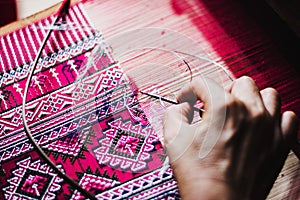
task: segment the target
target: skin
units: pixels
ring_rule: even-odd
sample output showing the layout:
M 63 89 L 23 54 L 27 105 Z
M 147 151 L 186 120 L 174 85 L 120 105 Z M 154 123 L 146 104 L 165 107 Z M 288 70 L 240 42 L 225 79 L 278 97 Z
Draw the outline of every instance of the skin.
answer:
M 295 141 L 298 127 L 298 120 L 294 112 L 288 111 L 281 114 L 280 109 L 281 105 L 279 95 L 275 89 L 269 88 L 260 91 L 253 80 L 248 77 L 241 77 L 233 82 L 231 86 L 225 89 L 209 79 L 202 78 L 194 79 L 181 93 L 178 98 L 180 104 L 169 107 L 164 115 L 164 145 L 167 151 L 173 171 L 177 180 L 180 193 L 183 199 L 265 199 L 283 166 L 288 154 L 290 145 Z M 192 108 L 197 100 L 201 100 L 204 104 L 205 111 L 200 122 L 196 124 L 191 124 L 194 112 Z

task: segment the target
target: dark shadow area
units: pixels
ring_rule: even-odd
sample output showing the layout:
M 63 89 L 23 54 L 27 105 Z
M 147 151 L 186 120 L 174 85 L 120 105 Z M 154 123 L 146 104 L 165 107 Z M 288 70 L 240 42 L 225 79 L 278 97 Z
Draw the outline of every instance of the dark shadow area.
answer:
M 1 0 L 0 3 L 0 27 L 1 27 L 7 24 L 16 20 L 17 18 L 16 5 L 14 0 Z
M 244 6 L 246 9 L 249 15 L 253 17 L 253 19 L 257 22 L 260 27 L 264 29 L 264 30 L 277 46 L 280 51 L 284 56 L 289 63 L 291 65 L 300 73 L 300 61 L 299 57 L 300 47 L 300 39 L 297 35 L 291 28 L 288 24 L 289 23 L 283 20 L 279 15 L 266 1 L 262 0 L 248 0 L 246 1 L 242 1 Z M 286 4 L 290 4 L 287 0 Z

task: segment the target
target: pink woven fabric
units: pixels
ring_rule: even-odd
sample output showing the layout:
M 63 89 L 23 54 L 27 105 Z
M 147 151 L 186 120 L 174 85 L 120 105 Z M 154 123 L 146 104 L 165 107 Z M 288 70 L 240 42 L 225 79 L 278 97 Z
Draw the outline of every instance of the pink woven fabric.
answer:
M 179 198 L 177 187 L 170 168 L 162 170 L 161 166 L 166 157 L 156 134 L 146 120 L 142 122 L 131 114 L 144 112 L 137 103 L 134 94 L 126 99 L 127 109 L 122 98 L 120 87 L 128 82 L 120 67 L 114 60 L 107 48 L 101 61 L 98 65 L 89 69 L 83 82 L 75 82 L 83 68 L 81 63 L 90 56 L 91 49 L 103 39 L 100 34 L 89 29 L 54 32 L 45 49 L 30 88 L 26 110 L 27 118 L 35 139 L 46 149 L 49 156 L 58 166 L 87 189 L 96 194 L 99 199 L 174 199 Z M 13 198 L 20 199 L 81 199 L 80 195 L 71 188 L 46 165 L 32 148 L 23 131 L 20 106 L 26 79 L 30 67 L 46 31 L 37 27 L 50 24 L 54 17 L 50 17 L 34 24 L 0 38 L 0 141 L 0 198 L 7 199 Z M 283 110 L 291 109 L 299 113 L 299 75 L 287 64 L 268 37 L 244 12 L 238 1 L 205 1 L 201 4 L 195 0 L 197 7 L 190 8 L 187 1 L 169 1 L 176 14 L 181 15 L 187 13 L 189 18 L 210 43 L 215 51 L 237 77 L 244 75 L 252 76 L 261 88 L 272 86 L 279 90 L 283 100 Z M 76 24 L 91 25 L 79 3 L 71 9 L 67 20 Z M 203 10 L 210 12 L 197 12 Z
M 133 92 L 124 102 L 122 86 L 129 82 L 123 73 L 121 68 L 113 59 L 108 49 L 103 49 L 104 53 L 97 65 L 87 69 L 82 63 L 91 55 L 91 50 L 103 40 L 101 34 L 91 29 L 81 28 L 64 31 L 54 31 L 46 45 L 29 89 L 26 110 L 27 120 L 34 138 L 61 170 L 74 179 L 84 188 L 92 192 L 100 199 L 120 199 L 124 198 L 133 199 L 174 197 L 178 196 L 177 186 L 170 169 L 160 170 L 166 156 L 155 133 L 146 119 L 141 122 L 139 117 L 133 115 L 143 112 L 139 107 Z M 34 58 L 46 33 L 41 27 L 49 25 L 53 19 L 52 16 L 0 38 L 1 45 L 0 60 L 1 69 L 0 84 L 0 159 L 1 165 L 0 172 L 1 199 L 84 199 L 79 193 L 71 188 L 46 165 L 33 148 L 24 133 L 21 116 L 21 105 L 25 84 Z M 71 8 L 70 12 L 66 19 L 68 23 L 79 25 L 91 26 L 80 4 Z

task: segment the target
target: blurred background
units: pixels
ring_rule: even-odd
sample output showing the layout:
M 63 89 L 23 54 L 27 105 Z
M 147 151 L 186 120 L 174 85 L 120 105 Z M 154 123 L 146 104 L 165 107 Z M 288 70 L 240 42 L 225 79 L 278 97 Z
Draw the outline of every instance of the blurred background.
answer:
M 16 20 L 25 18 L 43 10 L 56 4 L 62 1 L 63 0 L 0 0 L 0 27 L 5 25 Z

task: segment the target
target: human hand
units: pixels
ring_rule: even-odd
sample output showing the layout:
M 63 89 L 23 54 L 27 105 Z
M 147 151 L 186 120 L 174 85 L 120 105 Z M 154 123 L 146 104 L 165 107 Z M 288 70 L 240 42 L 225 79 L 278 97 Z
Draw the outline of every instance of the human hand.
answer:
M 295 114 L 289 111 L 280 115 L 280 98 L 276 90 L 269 88 L 260 91 L 252 79 L 248 77 L 243 77 L 234 81 L 230 88 L 224 89 L 210 79 L 200 78 L 192 81 L 188 88 L 184 89 L 178 99 L 181 104 L 172 106 L 166 111 L 164 119 L 164 143 L 173 170 L 178 183 L 179 190 L 182 198 L 191 199 L 265 199 L 278 175 L 289 152 L 289 144 L 296 140 L 298 120 Z M 193 111 L 193 106 L 198 99 L 204 103 L 205 112 L 200 122 L 192 125 Z

